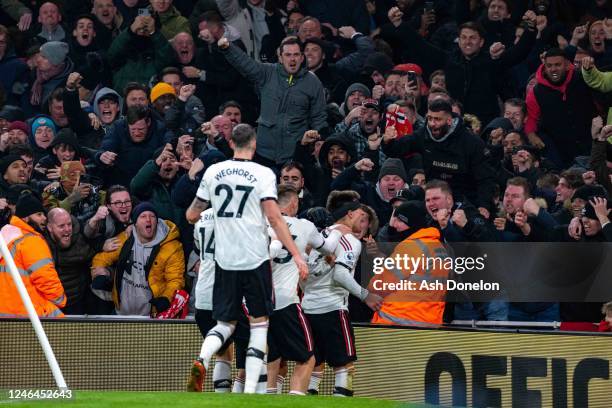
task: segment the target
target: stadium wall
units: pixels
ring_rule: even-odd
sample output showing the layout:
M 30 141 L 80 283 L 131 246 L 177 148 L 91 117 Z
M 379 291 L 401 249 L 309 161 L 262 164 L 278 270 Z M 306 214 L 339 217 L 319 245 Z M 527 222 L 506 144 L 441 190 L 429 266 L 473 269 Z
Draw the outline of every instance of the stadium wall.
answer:
M 541 331 L 497 330 L 444 328 L 440 329 L 423 329 L 356 326 L 355 331 L 358 357 L 354 388 L 357 396 L 458 406 L 571 407 L 609 407 L 611 396 L 610 362 L 612 358 L 611 335 Z M 42 322 L 69 387 L 76 390 L 184 390 L 188 368 L 201 347 L 201 338 L 195 324 L 183 321 L 117 321 L 111 320 L 79 321 L 58 320 Z M 0 389 L 54 387 L 53 378 L 29 321 L 17 320 L 0 320 Z M 333 381 L 332 371 L 327 369 L 321 390 L 325 395 L 331 392 Z

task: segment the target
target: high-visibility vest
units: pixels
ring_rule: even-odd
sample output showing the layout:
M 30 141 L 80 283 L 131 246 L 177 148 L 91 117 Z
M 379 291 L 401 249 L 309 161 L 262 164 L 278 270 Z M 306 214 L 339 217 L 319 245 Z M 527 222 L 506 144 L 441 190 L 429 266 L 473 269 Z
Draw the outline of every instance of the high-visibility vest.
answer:
M 39 317 L 60 317 L 64 315 L 59 308 L 65 306 L 67 300 L 61 282 L 55 269 L 51 253 L 47 244 L 43 237 L 29 225 L 18 217 L 13 216 L 8 224 L 3 227 L 0 232 L 6 243 L 17 267 L 18 271 Z M 0 317 L 27 317 L 27 311 L 10 274 L 5 260 L 1 256 L 0 261 Z
M 426 264 L 413 272 L 408 269 L 399 268 L 385 269 L 382 274 L 373 276 L 368 289 L 376 293 L 373 283 L 377 279 L 382 282 L 397 283 L 404 281 L 412 282 L 415 289 L 409 290 L 384 291 L 378 293 L 385 299 L 381 308 L 372 318 L 372 323 L 379 324 L 404 325 L 442 325 L 445 306 L 446 289 L 446 283 L 450 271 L 441 267 L 444 262 L 431 263 L 428 268 Z M 432 259 L 436 258 L 440 260 L 449 257 L 446 249 L 440 241 L 440 232 L 435 228 L 422 228 L 397 245 L 390 258 L 396 259 L 396 255 L 407 255 L 413 258 Z M 430 285 L 438 281 L 442 287 L 441 289 L 431 289 Z M 420 289 L 423 282 L 427 283 L 429 288 Z

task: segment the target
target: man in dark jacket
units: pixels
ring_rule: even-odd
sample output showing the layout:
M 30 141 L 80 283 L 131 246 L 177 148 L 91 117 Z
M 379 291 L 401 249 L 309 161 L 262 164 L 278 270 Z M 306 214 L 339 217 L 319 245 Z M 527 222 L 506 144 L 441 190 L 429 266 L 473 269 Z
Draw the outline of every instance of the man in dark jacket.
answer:
M 484 143 L 465 128 L 460 118 L 453 117 L 451 104 L 441 99 L 431 102 L 428 109 L 427 120 L 427 126 L 417 132 L 412 136 L 392 140 L 387 133 L 384 137 L 382 147 L 385 154 L 390 157 L 403 157 L 406 153 L 417 152 L 422 154 L 425 171 L 428 179 L 438 179 L 446 181 L 452 188 L 454 201 L 459 202 L 468 201 L 479 209 L 480 213 L 488 220 L 495 188 L 492 168 L 486 163 L 484 156 Z
M 130 185 L 130 189 L 133 194 L 142 201 L 149 201 L 156 209 L 161 218 L 172 221 L 180 228 L 184 226 L 184 210 L 174 204 L 171 198 L 171 193 L 176 182 L 179 169 L 179 164 L 177 160 L 176 154 L 172 149 L 169 143 L 163 149 L 161 148 L 156 151 L 154 155 L 155 159 L 148 160 L 131 181 Z
M 95 160 L 107 177 L 107 185 L 114 184 L 120 184 L 132 179 L 146 162 L 153 157 L 153 153 L 165 143 L 165 128 L 163 123 L 154 119 L 151 114 L 149 108 L 138 106 L 128 108 L 126 118 L 116 121 L 102 141 L 100 150 L 96 155 Z
M 568 167 L 576 156 L 589 154 L 591 145 L 590 128 L 592 119 L 595 115 L 595 108 L 589 88 L 584 81 L 581 74 L 567 58 L 561 49 L 551 49 L 546 54 L 544 62 L 538 69 L 536 74 L 537 84 L 528 93 L 526 99 L 528 114 L 525 130 L 531 144 L 538 148 L 544 148 L 548 158 L 553 161 L 561 168 Z
M 256 85 L 261 95 L 261 112 L 258 121 L 257 148 L 255 159 L 269 166 L 279 166 L 293 156 L 295 145 L 307 130 L 320 131 L 327 127 L 327 119 L 324 90 L 320 81 L 302 65 L 304 59 L 302 46 L 299 40 L 290 37 L 283 41 L 279 50 L 280 54 L 279 63 L 275 64 L 259 63 L 247 57 L 244 52 L 224 38 L 219 40 L 218 45 L 223 51 L 227 59 L 239 72 Z
M 325 206 L 329 194 L 331 190 L 331 183 L 346 167 L 355 162 L 357 157 L 350 140 L 341 135 L 335 135 L 327 138 L 320 148 L 318 156 L 318 164 L 315 158 L 316 145 L 319 141 L 320 135 L 315 131 L 306 131 L 301 141 L 296 144 L 294 155 L 294 160 L 302 164 L 304 171 L 304 177 L 306 186 L 313 196 L 316 205 L 321 206 Z
M 446 76 L 447 89 L 452 97 L 463 104 L 465 112 L 475 114 L 483 123 L 487 123 L 500 114 L 497 97 L 502 84 L 504 70 L 522 61 L 528 56 L 536 37 L 535 21 L 536 15 L 532 12 L 527 12 L 523 18 L 529 25 L 519 41 L 514 47 L 505 50 L 502 43 L 495 43 L 488 51 L 482 49 L 485 42 L 483 28 L 473 23 L 464 23 L 459 28 L 459 48 L 449 52 L 439 49 L 426 41 L 414 30 L 401 20 L 402 12 L 391 10 L 390 15 L 393 27 L 388 25 L 382 28 L 383 37 L 399 41 L 404 45 L 405 57 L 419 64 L 429 73 L 437 69 L 443 69 Z
M 179 33 L 174 39 L 172 43 L 184 75 L 188 78 L 190 83 L 196 84 L 197 88 L 196 94 L 204 103 L 208 120 L 216 114 L 220 105 L 229 100 L 236 100 L 245 108 L 243 113 L 246 123 L 254 123 L 258 112 L 256 95 L 253 88 L 225 58 L 216 45 L 217 41 L 223 37 L 244 51 L 245 47 L 237 30 L 223 21 L 220 15 L 215 11 L 209 11 L 201 15 L 198 26 L 200 43 L 197 48 L 192 36 L 187 33 Z
M 86 307 L 86 301 L 89 297 L 90 269 L 91 261 L 95 253 L 81 234 L 78 222 L 74 222 L 69 213 L 61 208 L 54 208 L 48 212 L 46 237 L 57 272 L 67 297 L 67 305 L 61 309 L 66 314 L 84 314 L 89 312 Z
M 309 70 L 317 76 L 325 88 L 327 93 L 327 101 L 341 104 L 345 98 L 345 93 L 350 82 L 350 78 L 356 77 L 360 72 L 367 57 L 371 53 L 375 50 L 374 43 L 369 37 L 365 36 L 358 32 L 352 27 L 342 27 L 339 32 L 341 37 L 354 41 L 356 52 L 351 53 L 335 63 L 329 63 L 331 58 L 326 55 L 326 45 L 324 41 L 315 37 L 309 38 L 304 42 L 306 63 Z
M 364 158 L 353 165 L 349 167 L 334 179 L 331 185 L 332 190 L 353 190 L 359 193 L 361 202 L 373 208 L 380 222 L 384 223 L 389 222 L 393 208 L 391 201 L 401 189 L 409 187 L 407 183 L 408 178 L 401 160 L 396 158 L 387 159 L 382 165 L 378 177 L 378 181 L 374 183 L 360 180 L 360 172 L 368 172 L 374 170 L 374 164 L 370 159 Z
M 19 58 L 16 55 L 6 27 L 0 25 L 0 83 L 4 90 L 7 104 L 15 105 L 19 105 L 19 99 L 24 90 L 28 80 L 27 76 L 28 72 L 27 65 Z

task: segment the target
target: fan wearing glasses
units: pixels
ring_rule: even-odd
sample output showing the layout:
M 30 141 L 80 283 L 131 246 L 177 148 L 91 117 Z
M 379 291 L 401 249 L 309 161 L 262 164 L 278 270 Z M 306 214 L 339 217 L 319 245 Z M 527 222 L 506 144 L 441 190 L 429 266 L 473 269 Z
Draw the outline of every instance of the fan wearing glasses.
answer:
M 125 230 L 130 223 L 130 219 L 132 211 L 132 199 L 130 194 L 126 187 L 119 185 L 114 185 L 107 190 L 106 199 L 106 205 L 100 206 L 94 216 L 87 221 L 84 228 L 84 234 L 89 240 L 94 240 L 96 244 L 96 248 L 102 248 L 103 251 L 112 251 L 116 249 L 119 244 L 114 237 Z

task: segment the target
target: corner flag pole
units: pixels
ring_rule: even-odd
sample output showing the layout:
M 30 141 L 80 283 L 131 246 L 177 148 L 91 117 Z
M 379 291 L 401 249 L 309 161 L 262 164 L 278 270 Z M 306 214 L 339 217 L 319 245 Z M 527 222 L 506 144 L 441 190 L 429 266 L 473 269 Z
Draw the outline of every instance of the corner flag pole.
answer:
M 39 341 L 42 347 L 58 388 L 63 389 L 68 389 L 62 373 L 39 318 L 36 312 L 26 288 L 23 282 L 5 241 L 0 233 L 0 252 L 6 263 L 6 265 L 17 288 L 20 296 L 26 308 L 30 320 L 33 326 Z

